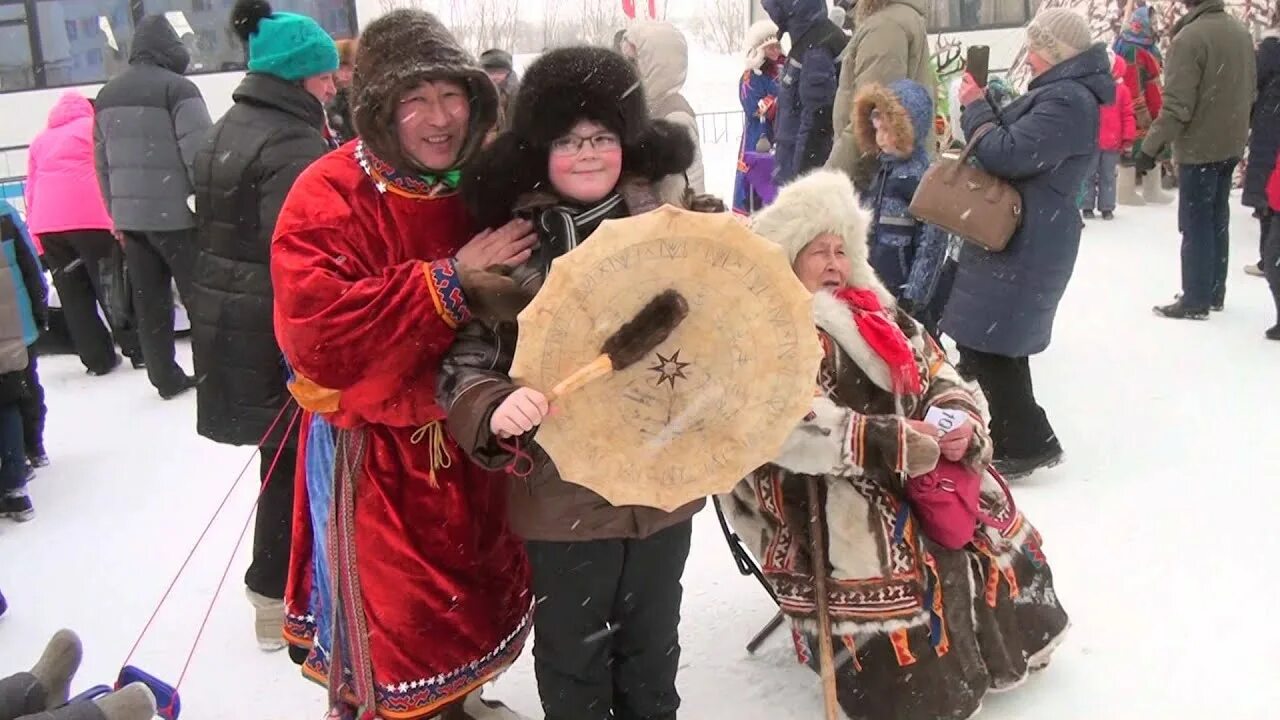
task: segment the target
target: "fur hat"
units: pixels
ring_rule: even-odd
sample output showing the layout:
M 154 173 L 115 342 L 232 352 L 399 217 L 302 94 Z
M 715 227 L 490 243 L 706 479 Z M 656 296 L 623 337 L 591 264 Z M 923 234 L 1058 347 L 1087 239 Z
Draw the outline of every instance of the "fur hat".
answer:
M 769 20 L 761 20 L 751 25 L 745 33 L 743 45 L 746 50 L 746 70 L 759 70 L 766 61 L 765 49 L 769 46 L 775 44 L 780 44 L 777 25 Z
M 546 186 L 548 157 L 551 143 L 571 130 L 582 119 L 594 120 L 618 135 L 623 143 L 623 172 L 653 181 L 686 171 L 694 161 L 696 145 L 688 130 L 672 123 L 651 120 L 635 67 L 619 54 L 604 48 L 580 46 L 550 50 L 530 65 L 514 99 L 509 129 L 497 137 L 465 171 L 461 188 L 476 219 L 489 228 L 509 221 L 517 197 Z
M 413 158 L 402 151 L 394 124 L 396 108 L 402 95 L 427 80 L 454 80 L 467 86 L 471 99 L 468 138 L 454 166 L 463 165 L 480 147 L 485 135 L 498 119 L 498 93 L 491 80 L 436 17 L 424 11 L 400 8 L 372 21 L 360 37 L 353 83 L 353 120 L 359 135 L 370 151 L 396 169 L 405 172 L 439 171 L 453 168 L 424 168 Z
M 586 118 L 596 121 L 618 134 L 625 144 L 633 143 L 648 124 L 649 116 L 640 79 L 634 65 L 621 55 L 605 48 L 583 46 L 562 48 L 547 52 L 528 67 L 512 107 L 512 132 L 522 140 L 538 147 L 545 147 L 569 131 L 579 120 Z
M 1082 14 L 1066 8 L 1051 8 L 1038 13 L 1027 28 L 1028 50 L 1035 52 L 1053 65 L 1057 65 L 1082 53 L 1094 44 L 1092 34 L 1087 21 Z
M 874 290 L 886 306 L 894 305 L 893 295 L 883 286 L 869 262 L 867 238 L 868 216 L 858 203 L 851 180 L 844 172 L 832 170 L 817 170 L 781 188 L 774 202 L 752 218 L 751 226 L 756 233 L 782 247 L 792 265 L 803 249 L 820 234 L 832 233 L 843 238 L 846 255 L 851 263 L 850 284 L 855 287 Z

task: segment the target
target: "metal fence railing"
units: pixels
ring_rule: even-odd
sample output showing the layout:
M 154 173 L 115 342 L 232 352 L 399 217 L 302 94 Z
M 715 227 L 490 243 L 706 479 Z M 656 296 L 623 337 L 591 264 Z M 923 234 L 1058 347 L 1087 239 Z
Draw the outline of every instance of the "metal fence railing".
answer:
M 24 191 L 25 187 L 27 154 L 28 146 L 18 146 L 0 147 L 0 197 L 18 208 L 21 212 L 25 213 Z
M 743 129 L 744 115 L 743 111 L 725 111 L 721 112 L 698 113 L 696 117 L 700 141 L 704 145 L 731 144 L 735 146 L 740 145 Z

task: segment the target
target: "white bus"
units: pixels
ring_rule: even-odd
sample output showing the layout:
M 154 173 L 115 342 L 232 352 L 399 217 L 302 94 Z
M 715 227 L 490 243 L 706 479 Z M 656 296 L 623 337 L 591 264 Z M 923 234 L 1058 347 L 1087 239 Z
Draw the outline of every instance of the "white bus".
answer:
M 0 193 L 14 200 L 21 196 L 19 180 L 25 175 L 26 147 L 44 126 L 50 109 L 64 89 L 75 88 L 92 98 L 101 85 L 126 65 L 134 24 L 147 14 L 165 14 L 192 54 L 189 76 L 199 86 L 215 119 L 231 106 L 231 94 L 241 78 L 245 60 L 244 49 L 229 27 L 229 17 L 236 0 L 0 0 Z M 992 46 L 992 68 L 1008 67 L 1023 37 L 1021 32 L 1039 0 L 933 0 L 929 21 L 938 36 L 964 44 L 978 43 Z M 454 0 L 272 0 L 275 10 L 302 13 L 317 19 L 335 38 L 352 37 L 373 18 L 392 5 L 453 6 Z M 734 76 L 717 73 L 698 85 L 723 84 L 724 93 L 714 93 L 700 112 L 736 111 Z M 668 12 L 695 16 L 703 0 L 676 0 L 667 4 Z M 758 0 L 740 0 L 749 7 L 742 20 L 748 21 L 763 17 Z M 514 48 L 529 54 L 540 47 Z M 605 5 L 619 0 L 595 0 Z
M 230 28 L 229 19 L 234 0 L 0 0 L 0 180 L 25 176 L 26 147 L 44 126 L 49 112 L 61 92 L 73 87 L 93 98 L 102 84 L 126 65 L 134 24 L 147 14 L 165 14 L 192 55 L 189 75 L 201 90 L 215 119 L 231 105 L 231 94 L 244 70 L 245 52 Z M 271 0 L 275 10 L 303 13 L 318 20 L 334 37 L 353 37 L 358 31 L 356 0 Z

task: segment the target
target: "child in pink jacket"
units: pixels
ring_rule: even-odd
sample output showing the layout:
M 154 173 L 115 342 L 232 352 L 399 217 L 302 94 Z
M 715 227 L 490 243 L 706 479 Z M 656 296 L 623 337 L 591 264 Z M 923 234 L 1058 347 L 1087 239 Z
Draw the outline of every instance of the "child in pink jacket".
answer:
M 1093 171 L 1087 175 L 1081 201 L 1082 216 L 1086 219 L 1094 219 L 1096 210 L 1100 212 L 1104 220 L 1113 220 L 1117 202 L 1117 172 L 1121 156 L 1131 148 L 1136 139 L 1136 117 L 1131 93 L 1124 81 L 1128 66 L 1124 59 L 1113 53 L 1112 69 L 1116 84 L 1116 101 L 1100 108 L 1099 147 L 1092 165 Z

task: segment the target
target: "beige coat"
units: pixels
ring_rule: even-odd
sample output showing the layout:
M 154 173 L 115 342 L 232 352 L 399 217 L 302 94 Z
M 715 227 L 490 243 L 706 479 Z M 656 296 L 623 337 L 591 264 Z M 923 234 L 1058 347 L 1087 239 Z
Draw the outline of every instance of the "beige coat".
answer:
M 858 7 L 859 16 L 851 43 L 843 59 L 838 90 L 833 109 L 834 146 L 827 164 L 828 168 L 841 170 L 852 177 L 860 189 L 868 188 L 876 163 L 874 156 L 863 158 L 858 146 L 853 127 L 854 98 L 860 88 L 873 83 L 885 85 L 904 78 L 913 80 L 927 89 L 936 99 L 937 80 L 926 33 L 925 0 L 863 0 Z M 927 145 L 931 155 L 935 149 L 933 142 Z
M 696 114 L 682 92 L 688 73 L 688 49 L 687 42 L 680 30 L 670 23 L 657 21 L 642 21 L 634 24 L 626 31 L 625 40 L 635 46 L 637 55 L 636 60 L 652 118 L 666 120 L 688 128 L 698 147 L 693 165 L 686 171 L 690 186 L 697 194 L 705 193 L 704 172 Z

